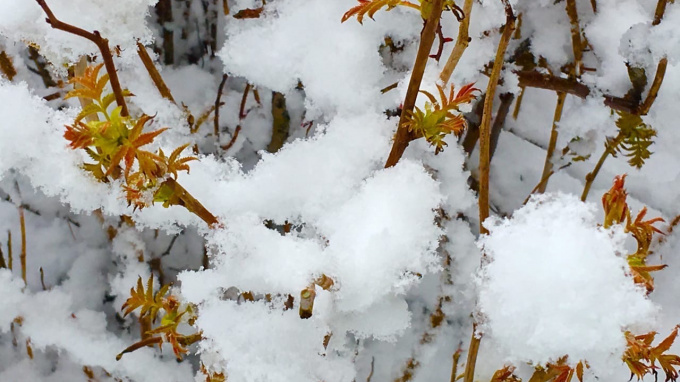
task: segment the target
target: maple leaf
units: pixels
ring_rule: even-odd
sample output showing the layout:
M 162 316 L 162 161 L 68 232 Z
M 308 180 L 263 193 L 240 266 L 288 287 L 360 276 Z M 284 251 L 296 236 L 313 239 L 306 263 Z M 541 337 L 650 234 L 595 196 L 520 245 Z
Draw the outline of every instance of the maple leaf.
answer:
M 356 15 L 358 23 L 363 24 L 363 19 L 365 15 L 372 19 L 375 13 L 382 8 L 386 7 L 388 11 L 400 5 L 420 10 L 420 6 L 407 1 L 395 0 L 358 0 L 359 4 L 347 11 L 342 17 L 341 22 L 343 22 Z
M 66 130 L 64 133 L 64 138 L 70 142 L 69 146 L 73 149 L 84 148 L 90 146 L 94 143 L 95 135 L 89 126 L 77 120 L 73 125 L 66 125 Z
M 664 218 L 658 217 L 647 220 L 643 220 L 647 212 L 647 208 L 645 206 L 637 215 L 634 221 L 628 220 L 626 229 L 631 233 L 638 243 L 638 248 L 637 253 L 646 256 L 649 252 L 649 248 L 652 242 L 653 234 L 656 233 L 664 235 L 664 233 L 653 225 L 658 222 L 665 222 Z
M 410 131 L 418 136 L 423 137 L 432 145 L 436 147 L 435 153 L 439 153 L 447 143 L 443 142 L 446 135 L 451 134 L 458 136 L 463 132 L 467 125 L 466 121 L 460 113 L 459 106 L 472 102 L 475 98 L 474 92 L 479 91 L 479 89 L 474 88 L 474 84 L 469 84 L 462 87 L 456 95 L 453 84 L 447 96 L 442 86 L 437 85 L 439 99 L 429 92 L 423 90 L 419 91 L 428 98 L 429 102 L 425 102 L 424 111 L 416 106 L 413 112 L 408 112 L 408 117 L 406 122 L 406 126 Z
M 164 297 L 168 292 L 170 285 L 163 286 L 159 291 L 154 294 L 153 291 L 153 276 L 150 276 L 147 282 L 146 290 L 145 290 L 141 277 L 138 278 L 137 285 L 137 289 L 131 287 L 130 296 L 122 306 L 123 316 L 126 316 L 138 308 L 141 308 L 139 316 L 141 318 L 146 316 L 151 317 L 153 323 L 155 321 L 157 314 L 164 305 Z
M 147 155 L 140 152 L 139 148 L 153 142 L 153 139 L 168 128 L 163 128 L 152 132 L 142 133 L 143 128 L 146 123 L 153 118 L 143 114 L 136 122 L 132 129 L 127 132 L 127 137 L 123 136 L 122 143 L 118 145 L 115 152 L 112 156 L 110 166 L 107 171 L 107 175 L 124 160 L 125 167 L 125 175 L 128 176 L 130 172 L 135 159 Z M 157 171 L 157 167 L 154 161 L 139 161 L 140 169 L 144 173 L 154 175 Z
M 190 170 L 190 166 L 186 163 L 195 160 L 199 159 L 195 157 L 184 157 L 180 158 L 180 153 L 190 145 L 188 143 L 184 145 L 177 148 L 166 158 L 164 152 L 159 148 L 158 157 L 160 162 L 164 164 L 165 168 L 165 172 L 169 173 L 173 175 L 174 179 L 177 179 L 179 171 L 187 171 L 187 174 Z
M 490 382 L 522 382 L 514 373 L 516 368 L 510 365 L 506 365 L 501 369 L 497 370 L 493 375 Z
M 658 367 L 656 365 L 657 361 L 666 375 L 666 381 L 675 381 L 679 378 L 677 369 L 680 368 L 680 357 L 672 354 L 665 354 L 670 348 L 674 342 L 678 334 L 678 329 L 677 325 L 670 334 L 655 347 L 651 346 L 657 333 L 653 332 L 641 335 L 634 336 L 629 332 L 624 333 L 627 343 L 627 348 L 622 358 L 631 371 L 631 377 L 636 376 L 640 381 L 647 374 L 652 374 L 656 376 Z
M 604 228 L 608 228 L 615 224 L 618 224 L 624 222 L 629 213 L 626 198 L 627 200 L 627 193 L 624 187 L 626 174 L 615 177 L 611 189 L 604 194 L 602 198 L 602 202 L 605 215 L 604 224 Z
M 104 63 L 93 66 L 86 67 L 82 76 L 75 76 L 69 80 L 69 84 L 74 84 L 74 89 L 70 91 L 65 95 L 64 99 L 74 98 L 75 97 L 93 100 L 99 100 L 109 79 L 108 74 L 104 73 L 100 78 L 99 73 L 104 64 Z M 79 87 L 75 85 L 81 85 Z

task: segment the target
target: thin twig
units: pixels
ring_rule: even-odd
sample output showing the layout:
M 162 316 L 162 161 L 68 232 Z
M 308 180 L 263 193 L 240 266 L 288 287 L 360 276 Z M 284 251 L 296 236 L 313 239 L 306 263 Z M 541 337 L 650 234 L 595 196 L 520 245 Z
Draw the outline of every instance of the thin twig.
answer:
M 496 89 L 504 62 L 504 56 L 510 39 L 514 30 L 515 17 L 512 9 L 507 0 L 502 0 L 506 8 L 506 22 L 497 50 L 490 78 L 487 87 L 482 118 L 479 128 L 480 132 L 479 145 L 480 149 L 479 170 L 480 181 L 479 204 L 479 211 L 480 233 L 484 234 L 489 232 L 484 228 L 483 223 L 489 215 L 489 181 L 490 159 L 490 128 L 493 109 L 493 103 Z
M 505 121 L 509 112 L 510 107 L 514 99 L 514 94 L 510 93 L 504 93 L 499 96 L 501 103 L 494 119 L 491 129 L 490 137 L 489 160 L 491 161 L 495 152 L 501 132 L 505 124 Z
M 40 267 L 39 270 L 40 274 L 40 278 L 41 284 L 43 291 L 46 291 L 48 288 L 46 286 L 44 279 L 44 272 L 43 267 Z
M 657 97 L 658 93 L 663 82 L 667 66 L 668 61 L 666 56 L 659 61 L 654 79 L 651 86 L 647 96 L 637 111 L 637 115 L 647 115 Z
M 577 96 L 584 99 L 591 93 L 591 89 L 587 86 L 573 79 L 562 78 L 547 74 L 541 73 L 537 71 L 516 71 L 519 81 L 519 87 L 529 87 L 538 88 L 562 92 Z M 604 95 L 604 104 L 612 109 L 634 114 L 638 106 L 633 101 L 610 95 Z
M 4 255 L 1 244 L 0 247 L 0 269 L 4 268 L 8 268 L 7 264 L 5 260 Z M 672 226 L 670 229 L 672 230 Z
M 429 53 L 432 47 L 443 8 L 443 0 L 433 0 L 432 6 L 432 10 L 421 35 L 421 39 L 409 84 L 403 106 L 392 148 L 385 165 L 385 169 L 396 165 L 411 141 L 416 138 L 409 130 L 406 125 L 407 120 L 414 107 L 427 63 L 429 57 Z
M 48 63 L 46 61 L 40 54 L 36 48 L 30 45 L 28 49 L 30 59 L 35 63 L 37 69 L 34 69 L 29 66 L 28 69 L 33 72 L 39 75 L 41 78 L 45 87 L 47 88 L 57 86 L 56 82 L 52 78 L 50 72 L 47 68 Z
M 11 82 L 17 73 L 12 62 L 11 58 L 7 55 L 5 51 L 0 51 L 0 70 Z
M 551 134 L 547 150 L 541 179 L 546 179 L 540 183 L 536 191 L 539 193 L 545 193 L 549 179 L 549 174 L 552 173 L 553 165 L 552 161 L 556 146 L 558 137 L 558 125 L 560 121 L 566 97 L 566 93 L 558 92 L 557 103 L 555 108 L 551 131 Z
M 478 353 L 481 340 L 481 334 L 476 333 L 477 324 L 473 323 L 472 335 L 468 351 L 467 361 L 464 373 L 463 382 L 474 382 L 474 371 Z
M 230 149 L 235 143 L 242 128 L 238 124 L 230 140 L 226 145 L 222 146 L 221 147 L 222 150 L 226 151 Z
M 624 133 L 621 130 L 618 135 L 612 140 L 608 142 L 605 147 L 605 150 L 599 159 L 595 167 L 591 172 L 586 175 L 586 181 L 583 192 L 582 191 L 581 201 L 585 202 L 587 198 L 593 182 L 603 165 L 605 161 L 610 154 L 614 154 L 616 149 L 625 137 Z
M 470 16 L 473 4 L 473 0 L 465 0 L 463 7 L 464 19 L 460 21 L 458 35 L 453 49 L 440 75 L 440 79 L 444 86 L 448 83 L 453 72 L 464 52 L 468 46 L 471 40 L 469 33 Z
M 281 149 L 285 143 L 289 136 L 290 130 L 290 116 L 287 109 L 285 95 L 279 92 L 272 92 L 272 105 L 271 109 L 272 117 L 272 133 L 270 141 L 267 147 L 267 151 L 273 153 Z
M 106 70 L 109 75 L 110 83 L 115 96 L 117 105 L 121 107 L 121 116 L 128 116 L 129 114 L 117 74 L 113 59 L 107 39 L 101 37 L 98 31 L 90 32 L 59 20 L 53 13 L 44 0 L 36 0 L 48 17 L 46 21 L 50 24 L 52 28 L 64 31 L 87 39 L 96 44 L 100 51 L 103 59 Z
M 450 382 L 455 382 L 457 378 L 457 374 L 458 366 L 460 358 L 462 351 L 462 343 L 457 350 L 453 353 L 452 360 L 452 368 L 451 373 Z
M 566 0 L 566 9 L 571 25 L 571 30 L 572 46 L 574 58 L 574 73 L 577 78 L 580 77 L 582 61 L 582 52 L 583 46 L 581 38 L 581 33 L 576 5 L 576 0 Z
M 176 105 L 176 102 L 169 89 L 162 78 L 162 77 L 155 66 L 144 45 L 137 41 L 138 54 L 145 67 L 156 87 L 159 91 L 162 97 L 167 99 Z
M 479 212 L 480 234 L 487 234 L 488 230 L 484 227 L 483 222 L 489 217 L 489 181 L 490 159 L 490 127 L 494 96 L 504 62 L 504 56 L 515 26 L 515 16 L 511 5 L 508 0 L 501 0 L 505 8 L 506 17 L 506 21 L 497 50 L 495 59 L 491 74 L 487 88 L 483 114 L 480 126 L 480 132 L 479 145 L 480 149 L 479 170 L 480 185 L 479 192 Z M 477 325 L 474 321 L 464 376 L 464 382 L 473 382 L 477 356 L 481 339 L 481 333 L 477 333 Z
M 521 107 L 521 105 L 526 88 L 527 87 L 521 87 L 520 92 L 518 96 L 516 101 L 515 106 L 513 113 L 513 118 L 515 121 L 518 117 L 519 112 Z
M 26 238 L 26 232 L 25 219 L 23 207 L 18 207 L 21 235 L 21 251 L 20 256 L 21 272 L 21 276 L 23 280 L 26 286 L 27 281 L 26 274 L 26 249 L 27 245 Z
M 214 107 L 215 112 L 214 125 L 214 134 L 216 138 L 217 142 L 219 142 L 220 130 L 220 119 L 219 110 L 221 103 L 221 98 L 225 84 L 228 78 L 228 74 L 224 74 L 218 88 L 217 94 Z
M 249 93 L 252 87 L 251 83 L 247 83 L 242 96 L 239 109 L 239 120 L 243 120 L 247 117 L 247 113 L 245 109 L 246 104 L 248 96 Z
M 8 268 L 13 271 L 13 253 L 12 238 L 11 231 L 9 230 L 7 231 L 8 237 L 7 243 L 8 251 Z

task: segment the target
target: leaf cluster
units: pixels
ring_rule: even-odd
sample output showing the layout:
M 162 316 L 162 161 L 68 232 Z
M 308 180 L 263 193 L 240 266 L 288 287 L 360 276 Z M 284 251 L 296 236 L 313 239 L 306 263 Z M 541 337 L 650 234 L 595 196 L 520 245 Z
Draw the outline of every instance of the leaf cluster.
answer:
M 624 362 L 629 368 L 631 372 L 631 380 L 634 375 L 640 380 L 647 374 L 651 374 L 657 377 L 659 365 L 666 376 L 665 381 L 676 381 L 678 378 L 678 368 L 680 368 L 680 357 L 672 354 L 666 354 L 672 345 L 678 334 L 678 326 L 663 340 L 655 347 L 651 346 L 657 333 L 653 332 L 641 335 L 635 336 L 629 332 L 624 333 L 627 343 L 627 348 L 622 358 Z
M 147 205 L 144 196 L 144 191 L 153 191 L 166 176 L 171 175 L 176 179 L 180 171 L 189 171 L 188 163 L 196 157 L 180 157 L 182 152 L 189 144 L 178 147 L 166 156 L 162 149 L 152 152 L 142 148 L 152 143 L 166 128 L 144 133 L 144 128 L 154 118 L 144 114 L 137 118 L 121 115 L 121 106 L 109 111 L 116 96 L 112 93 L 104 93 L 110 77 L 105 73 L 99 76 L 103 64 L 87 67 L 82 76 L 77 76 L 69 81 L 75 88 L 65 95 L 65 99 L 77 97 L 87 103 L 71 125 L 67 125 L 64 137 L 70 142 L 69 146 L 73 149 L 84 149 L 95 163 L 85 163 L 84 168 L 102 182 L 123 178 L 125 182 L 125 189 L 128 202 L 138 208 L 142 208 Z M 133 95 L 126 89 L 122 94 L 127 97 Z
M 578 362 L 575 367 L 572 367 L 567 363 L 568 357 L 564 355 L 555 362 L 548 363 L 545 367 L 540 366 L 536 367 L 534 373 L 528 382 L 570 382 L 576 374 L 578 381 L 583 382 L 583 377 L 584 369 L 589 367 L 587 363 L 583 361 Z
M 170 285 L 162 286 L 157 292 L 153 293 L 153 276 L 150 276 L 145 287 L 140 276 L 138 279 L 136 289 L 131 287 L 130 296 L 122 306 L 123 316 L 128 315 L 139 308 L 139 322 L 146 320 L 156 324 L 159 313 L 163 313 L 158 327 L 145 333 L 148 337 L 125 349 L 119 356 L 125 353 L 133 351 L 147 344 L 160 344 L 166 342 L 172 345 L 173 351 L 178 360 L 182 360 L 182 355 L 187 353 L 187 346 L 201 339 L 201 334 L 197 333 L 189 335 L 180 334 L 177 330 L 180 323 L 186 322 L 191 325 L 196 318 L 195 309 L 191 304 L 180 304 L 176 297 L 168 294 Z
M 623 155 L 629 158 L 628 162 L 632 167 L 641 168 L 652 153 L 649 149 L 657 132 L 651 127 L 643 122 L 641 116 L 620 111 L 616 111 L 619 117 L 616 122 L 621 138 L 620 143 L 611 145 L 615 143 L 613 139 L 609 139 L 608 146 L 614 147 L 615 151 L 623 153 Z
M 421 17 L 425 20 L 428 18 L 432 10 L 432 0 L 419 0 L 417 4 L 403 0 L 358 0 L 359 4 L 347 11 L 342 17 L 341 22 L 344 22 L 356 15 L 358 23 L 363 24 L 363 19 L 366 15 L 373 20 L 374 13 L 385 7 L 388 12 L 398 6 L 402 6 L 418 10 L 421 14 Z M 444 9 L 457 9 L 454 0 L 444 0 Z
M 480 90 L 475 88 L 473 83 L 462 87 L 457 93 L 454 93 L 454 86 L 451 85 L 448 97 L 441 85 L 437 85 L 439 100 L 429 92 L 421 90 L 420 93 L 424 94 L 429 100 L 424 106 L 424 110 L 416 107 L 413 112 L 408 112 L 406 126 L 410 132 L 419 137 L 423 137 L 433 146 L 435 146 L 435 153 L 439 153 L 447 145 L 444 139 L 447 135 L 453 134 L 459 137 L 467 126 L 465 118 L 463 117 L 459 108 L 461 105 L 470 103 L 477 97 L 474 93 Z
M 544 366 L 536 366 L 532 375 L 528 382 L 570 382 L 575 375 L 579 381 L 583 382 L 584 369 L 589 367 L 587 362 L 581 361 L 577 363 L 574 367 L 570 366 L 567 362 L 568 356 L 563 356 L 556 361 L 548 363 Z M 501 369 L 497 370 L 494 374 L 490 382 L 520 382 L 523 380 L 514 374 L 515 367 L 511 365 L 506 365 Z
M 636 252 L 627 256 L 627 261 L 635 283 L 644 285 L 648 292 L 654 291 L 654 280 L 650 273 L 664 269 L 667 265 L 647 265 L 646 260 L 650 252 L 650 248 L 654 233 L 664 234 L 653 224 L 664 221 L 662 218 L 658 217 L 644 221 L 647 211 L 646 207 L 639 211 L 635 219 L 632 218 L 630 210 L 627 203 L 627 193 L 624 187 L 625 183 L 625 175 L 615 177 L 613 184 L 610 190 L 603 195 L 602 202 L 605 215 L 604 227 L 608 228 L 615 224 L 622 224 L 626 232 L 631 234 L 637 243 L 637 248 Z

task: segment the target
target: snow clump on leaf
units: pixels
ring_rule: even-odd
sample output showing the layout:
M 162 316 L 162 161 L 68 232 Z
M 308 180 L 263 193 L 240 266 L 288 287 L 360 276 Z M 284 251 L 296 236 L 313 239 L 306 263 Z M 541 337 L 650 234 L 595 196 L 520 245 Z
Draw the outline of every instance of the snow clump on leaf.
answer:
M 620 366 L 620 357 L 626 346 L 623 330 L 653 320 L 656 309 L 628 274 L 627 264 L 623 256 L 625 234 L 619 225 L 606 230 L 597 225 L 593 205 L 580 202 L 575 196 L 563 194 L 534 196 L 527 205 L 515 212 L 511 219 L 491 218 L 484 223 L 491 233 L 478 242 L 490 261 L 483 266 L 480 276 L 480 306 L 484 319 L 483 328 L 507 354 L 509 360 L 543 364 L 567 355 L 570 362 L 587 360 L 596 374 L 607 372 L 612 367 Z

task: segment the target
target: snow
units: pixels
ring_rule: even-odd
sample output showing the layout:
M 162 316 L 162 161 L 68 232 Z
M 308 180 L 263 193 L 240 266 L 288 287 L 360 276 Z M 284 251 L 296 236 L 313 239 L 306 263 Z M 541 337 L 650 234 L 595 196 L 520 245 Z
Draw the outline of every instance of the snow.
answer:
M 543 364 L 567 355 L 572 362 L 587 360 L 596 373 L 605 373 L 619 362 L 619 355 L 626 349 L 622 330 L 643 328 L 654 321 L 656 308 L 626 273 L 627 264 L 621 254 L 626 253 L 624 246 L 625 236 L 620 226 L 607 230 L 598 227 L 592 205 L 580 202 L 576 197 L 564 194 L 547 194 L 533 198 L 526 206 L 516 210 L 511 219 L 491 219 L 484 223 L 491 233 L 479 240 L 481 249 L 488 258 L 488 264 L 484 265 L 480 274 L 480 310 L 483 315 L 483 327 L 505 351 L 507 360 Z
M 468 157 L 456 137 L 447 136 L 445 150 L 437 155 L 424 139 L 411 142 L 396 167 L 384 169 L 397 126 L 396 113 L 406 94 L 423 24 L 418 11 L 407 7 L 378 11 L 373 19 L 340 21 L 357 0 L 230 0 L 228 16 L 219 1 L 170 1 L 173 21 L 160 25 L 154 7 L 158 1 L 119 1 L 47 0 L 58 18 L 89 31 L 97 31 L 120 51 L 114 58 L 122 85 L 136 95 L 128 100 L 132 116 L 154 115 L 148 131 L 168 127 L 148 148 L 169 151 L 188 143 L 185 155 L 197 155 L 189 173 L 179 173 L 178 182 L 220 220 L 212 228 L 181 206 L 134 209 L 128 205 L 119 181 L 99 183 L 81 168 L 88 154 L 70 149 L 62 134 L 80 110 L 79 100 L 63 100 L 68 66 L 86 56 L 94 63 L 102 62 L 96 46 L 89 41 L 49 27 L 37 1 L 0 1 L 0 48 L 11 60 L 18 74 L 11 82 L 0 72 L 0 246 L 5 262 L 13 252 L 13 270 L 0 269 L 0 380 L 70 381 L 83 379 L 85 366 L 101 380 L 205 381 L 199 365 L 237 381 L 327 381 L 394 380 L 410 372 L 412 382 L 450 379 L 452 353 L 461 348 L 461 373 L 474 320 L 483 334 L 475 380 L 487 380 L 507 362 L 527 381 L 535 367 L 568 355 L 571 366 L 583 359 L 591 366 L 588 377 L 607 382 L 630 376 L 620 357 L 625 349 L 624 331 L 668 333 L 678 323 L 677 276 L 678 228 L 651 247 L 650 263 L 670 266 L 654 274 L 656 290 L 648 296 L 632 282 L 625 259 L 633 243 L 621 226 L 602 229 L 599 200 L 615 175 L 626 173 L 631 210 L 649 206 L 649 217 L 663 216 L 669 222 L 679 213 L 680 161 L 676 105 L 680 95 L 680 6 L 669 2 L 662 23 L 652 25 L 656 3 L 639 0 L 598 0 L 595 13 L 589 1 L 576 1 L 584 41 L 583 74 L 577 79 L 592 90 L 586 99 L 568 95 L 558 130 L 555 169 L 545 193 L 524 202 L 541 177 L 557 96 L 553 91 L 526 88 L 517 119 L 508 114 L 491 163 L 489 234 L 480 236 L 475 185 L 479 178 L 477 149 Z M 603 94 L 623 97 L 631 87 L 626 64 L 645 69 L 650 84 L 661 58 L 669 62 L 657 99 L 643 120 L 657 131 L 648 161 L 640 170 L 629 167 L 623 154 L 609 155 L 593 184 L 587 204 L 578 199 L 609 138 L 617 134 L 616 115 L 603 104 Z M 541 71 L 561 76 L 573 59 L 570 25 L 563 1 L 511 2 L 517 15 L 522 14 L 521 31 L 511 39 L 497 94 L 509 92 L 520 98 L 516 71 L 524 69 L 510 58 L 527 41 Z M 170 293 L 181 303 L 195 306 L 198 319 L 182 323 L 181 332 L 203 334 L 182 362 L 177 362 L 169 346 L 143 347 L 115 361 L 116 354 L 142 338 L 137 314 L 121 317 L 120 309 L 140 277 L 159 285 L 173 283 Z M 473 1 L 469 45 L 449 81 L 457 89 L 469 83 L 485 90 L 505 17 L 503 1 Z M 157 62 L 171 43 L 174 65 L 155 64 L 177 103 L 163 99 L 136 54 L 138 40 Z M 283 93 L 290 122 L 284 146 L 276 152 L 266 151 L 273 135 L 272 92 Z M 440 63 L 429 59 L 421 89 L 435 93 L 439 75 L 455 44 L 445 43 Z M 315 287 L 313 314 L 308 320 L 299 317 L 300 292 Z M 27 260 L 26 281 L 22 281 L 19 257 L 22 248 L 18 206 L 24 210 Z M 39 63 L 29 56 L 27 44 L 37 47 L 56 86 L 45 87 Z M 459 23 L 449 11 L 442 18 L 442 35 L 456 40 Z M 237 11 L 264 6 L 261 18 L 236 19 Z M 222 75 L 228 74 L 220 98 L 217 137 L 213 112 Z M 199 130 L 190 132 L 187 112 L 206 118 Z M 323 275 L 334 281 L 328 290 L 313 284 Z M 247 291 L 256 296 L 253 302 L 238 295 Z M 572 153 L 590 157 L 575 163 Z M 227 150 L 238 125 L 242 130 Z M 380 90 L 396 83 L 396 88 L 383 94 Z M 244 115 L 239 115 L 246 87 Z

